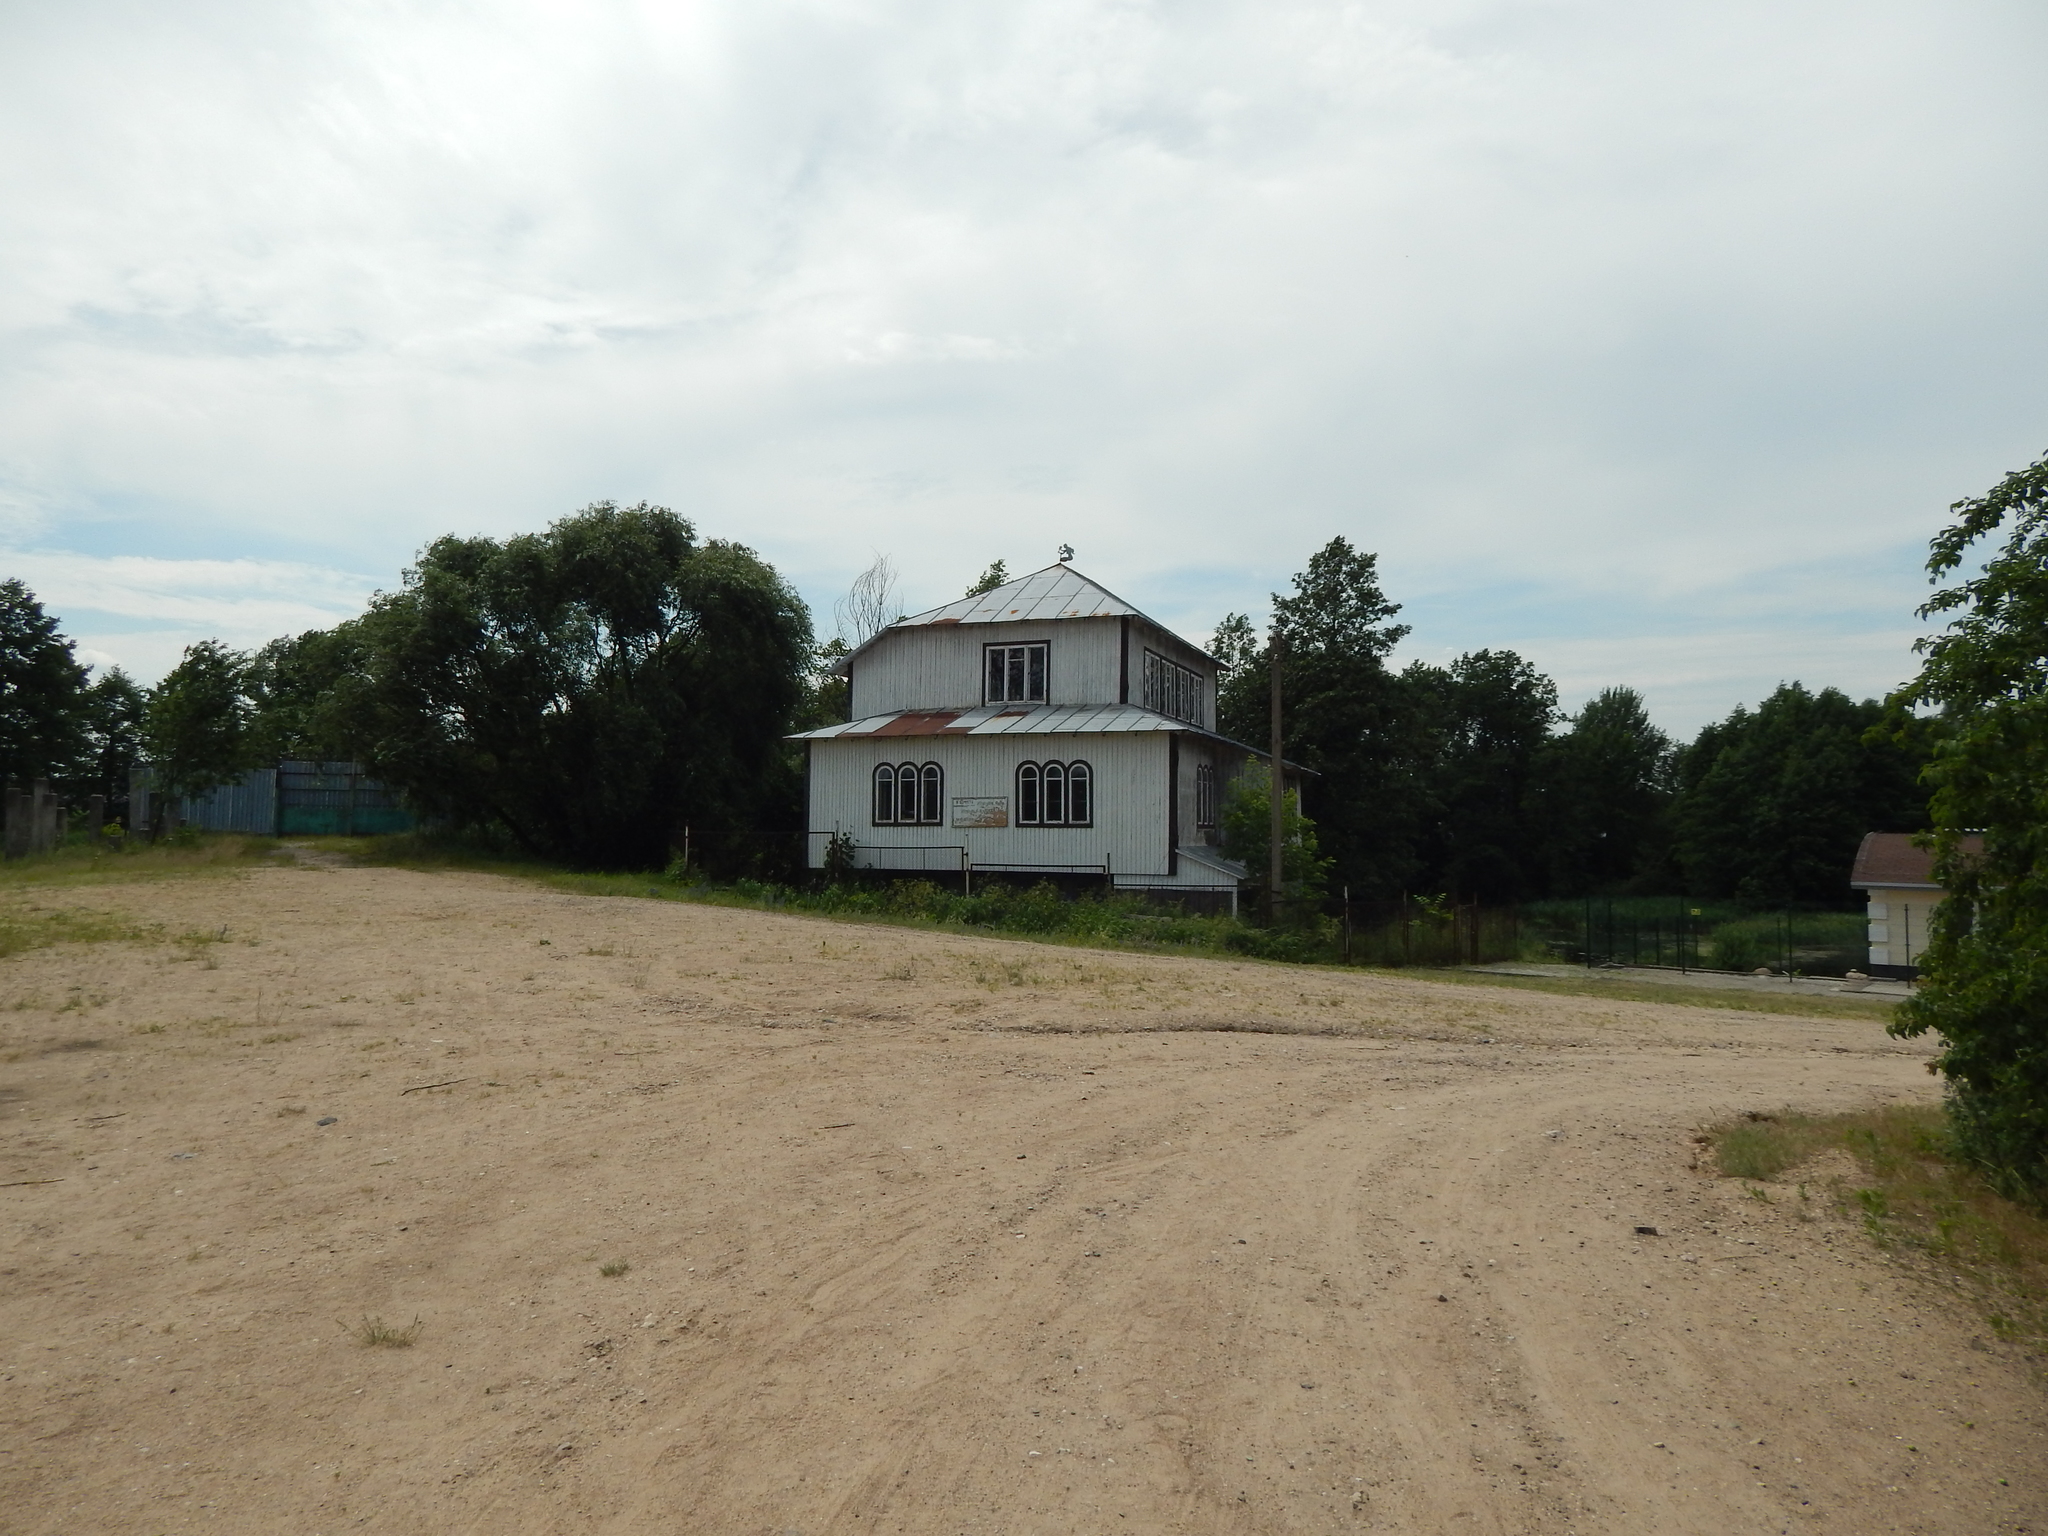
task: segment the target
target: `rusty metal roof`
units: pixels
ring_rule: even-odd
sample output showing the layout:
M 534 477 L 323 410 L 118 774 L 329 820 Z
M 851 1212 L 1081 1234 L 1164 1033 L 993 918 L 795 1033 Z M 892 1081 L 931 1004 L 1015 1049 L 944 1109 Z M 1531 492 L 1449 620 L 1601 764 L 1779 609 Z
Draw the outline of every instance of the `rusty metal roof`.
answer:
M 1914 845 L 1914 834 L 1870 832 L 1864 836 L 1856 855 L 1849 882 L 1853 888 L 1908 888 L 1941 889 L 1933 873 L 1934 853 Z M 1982 837 L 1971 833 L 1962 839 L 1963 850 L 1972 853 L 1982 853 Z
M 788 741 L 904 737 L 1088 734 L 1147 732 L 1180 732 L 1228 744 L 1262 760 L 1269 753 L 1191 723 L 1136 706 L 1121 704 L 1057 706 L 1002 704 L 963 710 L 897 711 L 790 735 Z M 1283 767 L 1295 773 L 1320 778 L 1319 772 L 1286 760 Z
M 825 727 L 789 738 L 814 740 L 861 737 L 1095 733 L 1149 731 L 1202 731 L 1186 722 L 1135 706 L 1111 704 L 1020 708 L 1014 705 L 994 705 L 959 711 L 901 711 Z

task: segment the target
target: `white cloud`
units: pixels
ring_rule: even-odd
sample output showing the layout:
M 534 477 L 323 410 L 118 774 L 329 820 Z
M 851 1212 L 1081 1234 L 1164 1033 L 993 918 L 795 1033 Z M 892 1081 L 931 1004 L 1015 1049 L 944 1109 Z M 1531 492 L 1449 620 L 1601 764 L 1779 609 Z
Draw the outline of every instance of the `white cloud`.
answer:
M 530 528 L 598 497 L 657 499 L 764 550 L 824 608 L 878 547 L 894 552 L 918 601 L 949 598 L 997 554 L 1026 569 L 1071 541 L 1084 568 L 1197 635 L 1226 607 L 1253 607 L 1334 532 L 1384 554 L 1393 593 L 1458 649 L 1530 634 L 1607 646 L 1618 621 L 1653 639 L 1674 617 L 1727 653 L 1727 688 L 1826 629 L 1855 638 L 1904 622 L 1922 593 L 1914 555 L 1947 506 L 2038 452 L 2048 388 L 2039 373 L 2045 105 L 2027 73 L 2048 25 L 2038 6 L 1922 0 L 1670 8 L 1601 0 L 1158 5 L 1100 0 L 948 8 L 915 1 L 404 8 L 341 0 L 285 8 L 223 1 L 174 8 L 98 3 L 9 12 L 0 29 L 0 538 L 38 547 L 182 557 L 241 550 L 288 567 L 373 571 L 382 585 L 433 535 Z M 163 589 L 241 623 L 272 601 L 328 612 L 332 583 L 304 589 Z M 1474 597 L 1513 584 L 1526 594 L 1503 629 Z M 1667 675 L 1704 707 L 1718 684 Z

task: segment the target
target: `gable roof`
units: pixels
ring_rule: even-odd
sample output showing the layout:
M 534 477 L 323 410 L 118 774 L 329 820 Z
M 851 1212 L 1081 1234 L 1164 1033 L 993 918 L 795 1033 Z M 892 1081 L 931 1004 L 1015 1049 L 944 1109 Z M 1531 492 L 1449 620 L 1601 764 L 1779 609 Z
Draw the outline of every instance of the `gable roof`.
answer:
M 1063 562 L 1006 583 L 983 594 L 968 597 L 898 622 L 898 627 L 931 624 L 986 623 L 1140 615 L 1134 607 Z
M 1067 564 L 1060 563 L 1006 583 L 983 594 L 967 597 L 919 614 L 899 619 L 867 640 L 832 668 L 838 675 L 846 675 L 849 662 L 888 636 L 912 627 L 989 623 L 1007 623 L 1114 617 L 1139 617 L 1169 633 L 1173 632 Z M 1207 656 L 1200 646 L 1189 645 L 1198 654 Z
M 1915 834 L 1872 832 L 1864 836 L 1856 855 L 1849 882 L 1851 888 L 1866 889 L 1874 887 L 1941 889 L 1933 873 L 1933 851 L 1915 846 Z M 1971 833 L 1961 840 L 1966 852 L 1982 853 L 1982 837 Z

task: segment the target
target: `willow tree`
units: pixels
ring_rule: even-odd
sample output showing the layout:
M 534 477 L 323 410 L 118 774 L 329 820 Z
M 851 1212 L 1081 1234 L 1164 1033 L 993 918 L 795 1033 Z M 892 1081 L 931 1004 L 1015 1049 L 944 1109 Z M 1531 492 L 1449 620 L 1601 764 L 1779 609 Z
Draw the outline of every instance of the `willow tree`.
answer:
M 543 533 L 505 539 L 446 537 L 428 546 L 398 592 L 379 595 L 346 637 L 357 670 L 347 680 L 346 732 L 372 773 L 399 788 L 418 810 L 457 825 L 499 828 L 532 853 L 600 867 L 641 868 L 662 864 L 685 824 L 712 834 L 735 861 L 799 831 L 795 769 L 781 739 L 803 706 L 813 641 L 807 609 L 780 576 L 749 549 L 725 541 L 699 541 L 691 523 L 666 508 L 604 502 L 558 521 Z

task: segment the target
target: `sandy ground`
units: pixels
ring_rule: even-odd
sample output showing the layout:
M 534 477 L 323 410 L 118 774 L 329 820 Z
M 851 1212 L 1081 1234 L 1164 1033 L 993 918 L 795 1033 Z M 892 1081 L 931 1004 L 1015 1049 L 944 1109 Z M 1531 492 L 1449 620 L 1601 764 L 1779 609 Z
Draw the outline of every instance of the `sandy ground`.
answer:
M 1904 1270 L 1821 1198 L 1760 1201 L 1696 1168 L 1695 1126 L 1730 1110 L 1930 1098 L 1923 1051 L 1864 1024 L 966 939 L 655 902 L 577 898 L 484 876 L 315 868 L 34 896 L 162 924 L 172 940 L 42 950 L 1 963 L 0 1531 L 15 1533 L 670 1532 L 1983 1532 L 2040 1529 L 2048 1494 L 2043 1386 L 1965 1305 Z M 365 1348 L 349 1331 L 366 1316 L 421 1326 L 413 1348 Z

